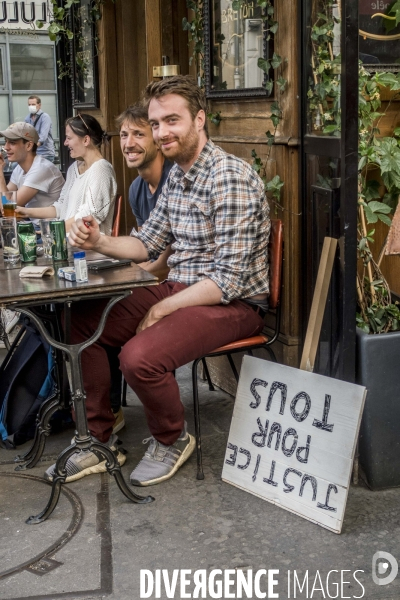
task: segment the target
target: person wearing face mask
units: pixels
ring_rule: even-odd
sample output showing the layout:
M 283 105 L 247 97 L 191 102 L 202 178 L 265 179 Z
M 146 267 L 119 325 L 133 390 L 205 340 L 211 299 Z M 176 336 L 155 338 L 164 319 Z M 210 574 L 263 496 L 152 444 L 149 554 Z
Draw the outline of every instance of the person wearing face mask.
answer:
M 38 133 L 39 137 L 37 152 L 37 154 L 54 163 L 55 159 L 55 150 L 52 132 L 52 126 L 51 117 L 46 113 L 41 110 L 41 100 L 39 96 L 35 95 L 31 95 L 28 99 L 28 107 L 29 113 L 25 119 L 25 122 L 34 126 Z

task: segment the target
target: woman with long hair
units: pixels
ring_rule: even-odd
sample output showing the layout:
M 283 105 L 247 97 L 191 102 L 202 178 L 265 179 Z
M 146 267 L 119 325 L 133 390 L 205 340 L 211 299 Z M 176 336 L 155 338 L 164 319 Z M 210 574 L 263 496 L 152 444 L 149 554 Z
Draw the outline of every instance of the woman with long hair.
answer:
M 114 170 L 111 164 L 103 158 L 100 150 L 102 143 L 108 139 L 100 124 L 93 116 L 86 114 L 79 114 L 66 120 L 64 145 L 68 147 L 71 157 L 76 160 L 69 168 L 67 172 L 66 181 L 59 198 L 52 206 L 41 208 L 31 208 L 19 207 L 15 210 L 19 216 L 34 219 L 52 218 L 65 220 L 67 233 L 73 220 L 89 215 L 93 215 L 104 234 L 110 235 L 112 228 L 113 210 L 117 187 Z

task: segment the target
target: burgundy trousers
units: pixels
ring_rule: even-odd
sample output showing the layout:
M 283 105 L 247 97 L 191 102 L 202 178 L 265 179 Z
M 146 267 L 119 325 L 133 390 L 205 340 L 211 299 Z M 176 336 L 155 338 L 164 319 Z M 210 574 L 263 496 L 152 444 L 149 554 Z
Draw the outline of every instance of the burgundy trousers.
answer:
M 103 332 L 98 341 L 82 352 L 82 368 L 88 420 L 90 433 L 104 443 L 111 435 L 114 419 L 110 403 L 110 370 L 105 345 L 123 348 L 120 354 L 120 367 L 128 384 L 136 393 L 143 404 L 150 432 L 161 444 L 170 445 L 177 440 L 184 426 L 184 409 L 180 399 L 179 388 L 173 373 L 175 369 L 223 345 L 242 338 L 258 334 L 263 329 L 263 320 L 245 301 L 235 300 L 228 305 L 200 306 L 182 308 L 136 335 L 136 328 L 151 307 L 163 299 L 186 288 L 185 284 L 167 281 L 157 286 L 134 288 L 132 294 L 115 305 L 110 312 Z M 85 301 L 73 305 L 71 336 L 71 343 L 79 343 L 89 338 L 95 330 L 107 300 Z

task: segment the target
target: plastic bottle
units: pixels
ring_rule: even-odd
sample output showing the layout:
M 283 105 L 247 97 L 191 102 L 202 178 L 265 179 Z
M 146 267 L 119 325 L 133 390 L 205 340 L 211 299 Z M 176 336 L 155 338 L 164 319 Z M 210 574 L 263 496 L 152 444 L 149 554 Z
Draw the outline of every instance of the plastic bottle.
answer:
M 86 255 L 84 251 L 74 252 L 74 265 L 76 276 L 76 282 L 84 282 L 88 281 L 88 272 L 87 268 Z

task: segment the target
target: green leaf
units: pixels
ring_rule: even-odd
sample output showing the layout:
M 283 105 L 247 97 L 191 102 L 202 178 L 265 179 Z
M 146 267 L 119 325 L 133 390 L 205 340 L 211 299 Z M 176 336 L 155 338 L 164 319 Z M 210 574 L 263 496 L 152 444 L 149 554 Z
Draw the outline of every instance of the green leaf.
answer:
M 365 156 L 363 156 L 360 160 L 358 164 L 358 170 L 361 171 L 363 169 L 367 162 L 367 157 Z
M 378 216 L 370 210 L 369 206 L 367 205 L 368 206 L 364 206 L 364 210 L 366 218 L 368 223 L 374 223 L 378 221 Z
M 280 78 L 276 79 L 276 83 L 280 92 L 283 93 L 285 90 L 287 82 L 287 79 L 286 79 L 282 77 L 278 77 Z
M 271 94 L 273 89 L 274 84 L 273 80 L 269 79 L 263 85 L 265 89 L 266 89 L 269 94 Z
M 274 52 L 273 55 L 271 62 L 271 66 L 275 69 L 282 63 L 282 58 Z
M 269 60 L 266 60 L 262 58 L 258 58 L 257 65 L 258 67 L 268 74 L 269 71 L 271 67 L 271 64 Z
M 389 214 L 392 210 L 390 206 L 381 202 L 377 201 L 373 201 L 369 202 L 367 206 L 373 213 L 378 212 L 386 214 Z
M 267 139 L 268 137 L 268 142 L 267 142 L 269 146 L 272 146 L 274 142 L 275 138 L 275 136 L 268 130 L 266 133 Z
M 390 227 L 392 222 L 391 223 L 391 219 L 387 216 L 382 214 L 378 214 L 378 218 L 384 223 Z

